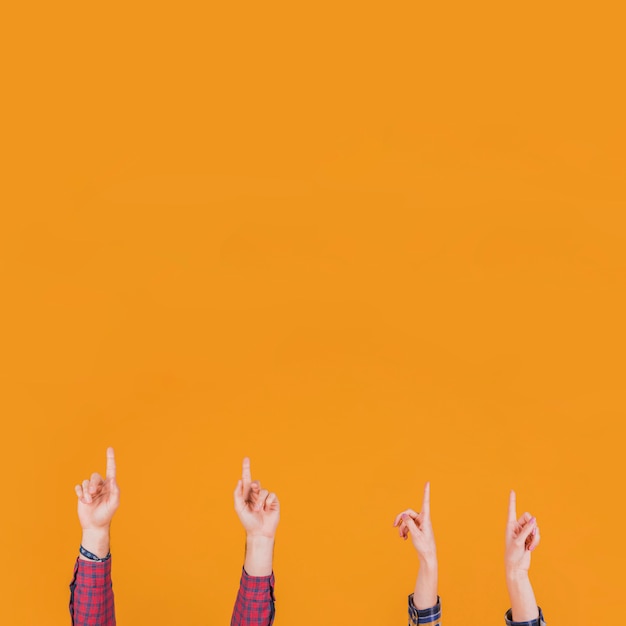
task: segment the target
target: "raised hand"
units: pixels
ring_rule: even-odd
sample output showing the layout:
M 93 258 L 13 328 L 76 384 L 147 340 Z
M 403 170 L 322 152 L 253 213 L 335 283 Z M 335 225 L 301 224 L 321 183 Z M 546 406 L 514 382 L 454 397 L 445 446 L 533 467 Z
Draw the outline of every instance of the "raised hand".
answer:
M 116 481 L 116 466 L 113 448 L 108 448 L 105 479 L 99 473 L 93 473 L 90 479 L 85 479 L 81 485 L 76 485 L 75 490 L 78 500 L 78 516 L 83 532 L 82 545 L 88 550 L 101 557 L 105 557 L 109 550 L 109 533 L 111 521 L 119 506 L 120 498 L 120 491 Z
M 252 481 L 249 458 L 243 458 L 242 478 L 238 482 L 234 492 L 234 499 L 235 509 L 247 534 L 246 551 L 244 566 L 245 571 L 251 576 L 269 576 L 272 572 L 274 539 L 280 516 L 280 505 L 276 494 L 261 488 L 260 481 Z
M 430 516 L 430 482 L 425 483 L 421 512 L 417 512 L 412 509 L 408 509 L 398 514 L 394 521 L 394 527 L 398 528 L 399 535 L 406 540 L 410 536 L 419 558 L 419 570 L 411 603 L 419 610 L 435 607 L 438 602 L 437 588 L 438 584 L 438 566 L 434 536 Z M 413 615 L 411 623 L 414 623 Z
M 251 481 L 250 458 L 243 458 L 242 478 L 238 481 L 234 494 L 235 509 L 246 531 L 249 536 L 261 536 L 274 538 L 280 517 L 280 505 L 276 494 L 262 488 L 259 481 Z
M 517 518 L 516 507 L 516 492 L 511 491 L 509 499 L 508 518 L 506 528 L 505 566 L 508 573 L 519 572 L 528 572 L 531 561 L 531 554 L 538 545 L 540 540 L 539 528 L 534 517 L 526 511 L 521 517 Z
M 78 497 L 78 516 L 83 529 L 91 529 L 106 528 L 110 525 L 113 515 L 119 506 L 120 492 L 116 480 L 116 468 L 114 452 L 113 448 L 107 448 L 107 456 L 106 473 L 104 478 L 97 472 L 92 474 L 90 479 L 83 480 L 82 485 L 75 485 L 75 491 Z
M 116 468 L 114 452 L 113 448 L 107 448 L 107 456 L 106 473 L 104 478 L 97 472 L 92 474 L 90 479 L 83 480 L 82 485 L 75 485 L 75 491 L 78 497 L 78 516 L 83 529 L 95 529 L 108 527 L 116 510 L 119 506 L 120 492 L 116 480 Z
M 394 521 L 394 527 L 398 528 L 399 536 L 406 540 L 410 535 L 413 545 L 417 552 L 420 559 L 431 559 L 436 558 L 436 546 L 430 516 L 430 484 L 428 481 L 424 488 L 423 502 L 421 512 L 417 512 L 412 509 L 407 509 L 397 515 Z
M 517 519 L 516 506 L 516 493 L 512 490 L 509 497 L 508 517 L 506 528 L 505 555 L 506 582 L 512 609 L 507 614 L 507 619 L 517 622 L 530 622 L 541 616 L 529 577 L 529 570 L 532 551 L 538 546 L 540 539 L 539 530 L 535 518 L 527 512 Z

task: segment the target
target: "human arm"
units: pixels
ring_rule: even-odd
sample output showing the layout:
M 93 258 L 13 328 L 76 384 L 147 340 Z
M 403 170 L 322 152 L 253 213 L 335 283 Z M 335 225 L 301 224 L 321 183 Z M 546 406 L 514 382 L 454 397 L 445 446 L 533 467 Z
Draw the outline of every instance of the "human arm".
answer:
M 531 562 L 531 554 L 539 544 L 540 535 L 536 520 L 528 511 L 518 518 L 516 511 L 516 492 L 511 491 L 509 499 L 508 517 L 506 529 L 505 556 L 506 584 L 512 608 L 506 613 L 505 618 L 507 625 L 539 626 L 544 624 L 543 617 L 541 610 L 537 605 L 532 585 L 529 576 L 529 570 Z
M 112 519 L 119 505 L 119 488 L 117 484 L 114 451 L 108 447 L 106 473 L 104 478 L 97 472 L 74 488 L 78 499 L 78 515 L 82 530 L 81 553 L 76 562 L 73 579 L 70 585 L 70 612 L 73 626 L 115 626 L 114 600 L 111 579 L 110 540 L 110 527 Z
M 397 515 L 394 521 L 394 527 L 398 528 L 399 535 L 406 540 L 409 536 L 418 555 L 419 567 L 414 592 L 409 598 L 409 618 L 411 624 L 430 624 L 437 626 L 441 623 L 441 608 L 439 598 L 437 594 L 438 580 L 438 565 L 435 540 L 430 515 L 430 483 L 425 484 L 422 509 L 419 513 L 410 508 Z
M 246 457 L 243 461 L 242 478 L 238 481 L 234 494 L 235 509 L 246 532 L 246 546 L 244 564 L 239 590 L 231 621 L 231 626 L 245 626 L 250 625 L 271 626 L 275 616 L 274 597 L 273 553 L 276 530 L 280 517 L 280 505 L 276 494 L 261 488 L 259 481 L 251 481 L 250 460 Z

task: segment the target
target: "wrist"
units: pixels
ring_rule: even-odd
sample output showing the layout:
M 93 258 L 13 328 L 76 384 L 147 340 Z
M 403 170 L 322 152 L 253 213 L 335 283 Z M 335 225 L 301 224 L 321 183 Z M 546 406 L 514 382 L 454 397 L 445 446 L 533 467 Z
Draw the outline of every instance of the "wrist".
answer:
M 110 550 L 110 530 L 108 526 L 104 528 L 88 529 L 83 529 L 81 544 L 86 550 L 101 558 L 103 558 L 107 556 Z M 88 560 L 81 555 L 80 559 Z
M 255 577 L 268 576 L 272 573 L 272 569 L 274 545 L 274 537 L 258 536 L 248 536 L 246 542 L 246 551 L 244 567 L 248 574 Z
M 513 585 L 521 584 L 529 582 L 529 574 L 528 570 L 523 570 L 515 568 L 506 568 L 506 579 L 508 584 L 515 584 Z
M 418 558 L 420 566 L 420 568 L 432 569 L 436 569 L 438 564 L 436 552 L 435 551 L 431 552 L 418 554 Z
M 530 622 L 537 619 L 538 615 L 538 609 L 532 586 L 527 571 L 518 569 L 506 572 L 506 578 L 507 588 L 510 600 L 512 620 L 515 622 Z
M 434 560 L 430 559 L 424 559 L 420 558 L 419 563 L 419 570 L 418 568 L 419 578 L 421 581 L 429 584 L 429 586 L 433 586 L 436 593 L 436 591 L 438 576 L 438 564 L 436 558 Z
M 273 548 L 275 542 L 275 538 L 262 535 L 246 535 L 246 545 L 248 550 L 252 549 L 256 551 L 261 551 Z
M 275 534 L 273 533 L 265 534 L 261 532 L 255 532 L 246 532 L 246 539 L 247 543 L 260 543 L 258 544 L 273 543 L 275 540 Z

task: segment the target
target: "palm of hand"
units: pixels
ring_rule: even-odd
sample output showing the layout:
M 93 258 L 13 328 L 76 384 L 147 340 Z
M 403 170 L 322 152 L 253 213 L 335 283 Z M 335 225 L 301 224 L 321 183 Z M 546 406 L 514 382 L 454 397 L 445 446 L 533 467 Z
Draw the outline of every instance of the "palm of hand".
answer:
M 530 513 L 526 512 L 519 518 L 517 518 L 516 509 L 516 495 L 514 491 L 511 491 L 509 499 L 509 506 L 508 519 L 506 529 L 506 540 L 505 563 L 508 570 L 529 571 L 531 560 L 531 553 L 537 546 L 540 540 L 539 531 L 535 519 Z
M 234 493 L 235 509 L 248 535 L 274 537 L 280 516 L 280 505 L 275 493 L 270 493 L 265 489 L 261 489 L 260 482 L 251 480 L 250 461 L 246 456 L 243 461 L 242 477 L 238 482 Z
M 113 448 L 107 448 L 107 457 L 106 473 L 104 478 L 96 472 L 90 478 L 75 486 L 75 492 L 78 498 L 78 512 L 79 520 L 83 529 L 96 529 L 108 526 L 115 512 L 119 506 L 120 498 L 120 491 L 116 479 L 116 465 L 114 452 Z
M 108 479 L 100 484 L 94 492 L 89 494 L 90 497 L 83 497 L 78 499 L 78 515 L 82 528 L 96 528 L 108 526 L 118 506 L 115 495 L 115 491 L 112 484 L 112 479 Z
M 280 513 L 278 507 L 271 505 L 267 506 L 262 498 L 262 493 L 259 484 L 259 489 L 252 487 L 243 507 L 239 512 L 240 518 L 247 532 L 250 534 L 273 536 L 276 530 L 279 520 Z
M 419 554 L 424 554 L 435 551 L 435 546 L 434 535 L 430 521 L 426 519 L 420 514 L 415 521 L 417 527 L 419 531 L 418 533 L 412 533 L 411 536 L 412 542 Z
M 530 522 L 523 517 L 508 524 L 507 531 L 506 562 L 509 567 L 524 571 L 529 571 L 531 560 L 531 553 L 528 549 L 527 542 L 521 540 L 525 525 Z
M 428 558 L 436 555 L 436 548 L 430 515 L 430 483 L 426 482 L 424 489 L 424 495 L 422 505 L 422 509 L 419 513 L 412 509 L 407 509 L 396 516 L 394 523 L 394 527 L 398 527 L 399 535 L 406 540 L 410 534 L 412 543 L 421 558 Z

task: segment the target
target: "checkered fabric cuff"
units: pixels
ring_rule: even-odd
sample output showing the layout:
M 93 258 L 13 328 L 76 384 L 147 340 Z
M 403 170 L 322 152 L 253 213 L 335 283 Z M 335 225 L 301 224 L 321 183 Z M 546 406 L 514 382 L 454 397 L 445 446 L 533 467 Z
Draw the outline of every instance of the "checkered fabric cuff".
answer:
M 415 626 L 423 624 L 430 624 L 434 626 L 440 624 L 441 618 L 441 602 L 439 596 L 437 598 L 437 603 L 435 606 L 425 609 L 417 609 L 413 603 L 413 594 L 408 596 L 409 616 L 409 623 L 411 626 Z
M 95 588 L 103 587 L 111 585 L 111 558 L 104 562 L 98 562 L 86 561 L 79 558 L 77 561 L 77 568 L 75 580 L 76 584 L 82 587 Z
M 505 617 L 505 621 L 507 626 L 545 626 L 544 616 L 540 607 L 538 607 L 539 614 L 538 618 L 533 620 L 520 622 L 516 622 L 512 620 L 512 610 L 510 609 L 506 612 Z
M 274 573 L 268 576 L 257 577 L 251 576 L 242 568 L 242 574 L 240 590 L 241 594 L 246 600 L 257 601 L 267 601 L 268 590 L 272 600 L 275 600 L 274 595 L 274 586 L 275 582 Z

